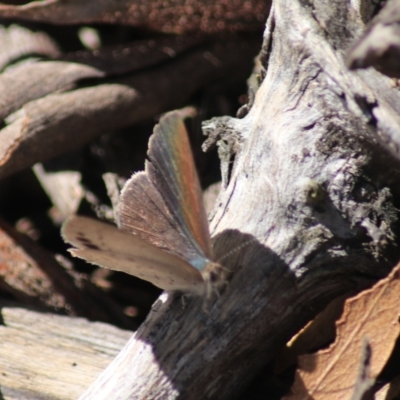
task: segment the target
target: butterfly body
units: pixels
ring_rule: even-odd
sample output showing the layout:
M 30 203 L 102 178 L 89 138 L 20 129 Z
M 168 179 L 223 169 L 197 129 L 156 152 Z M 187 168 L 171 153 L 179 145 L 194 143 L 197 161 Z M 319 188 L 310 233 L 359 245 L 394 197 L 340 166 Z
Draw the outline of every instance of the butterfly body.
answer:
M 210 236 L 199 183 L 183 119 L 193 113 L 190 108 L 166 114 L 155 129 L 150 141 L 148 154 L 150 161 L 146 163 L 145 171 L 134 174 L 126 183 L 121 193 L 119 207 L 117 211 L 117 227 L 85 217 L 73 216 L 66 221 L 62 229 L 62 238 L 76 247 L 70 250 L 73 255 L 100 266 L 124 272 L 146 280 L 165 290 L 177 290 L 198 295 L 205 295 L 210 292 L 210 286 L 217 282 L 222 270 L 221 266 L 214 262 Z

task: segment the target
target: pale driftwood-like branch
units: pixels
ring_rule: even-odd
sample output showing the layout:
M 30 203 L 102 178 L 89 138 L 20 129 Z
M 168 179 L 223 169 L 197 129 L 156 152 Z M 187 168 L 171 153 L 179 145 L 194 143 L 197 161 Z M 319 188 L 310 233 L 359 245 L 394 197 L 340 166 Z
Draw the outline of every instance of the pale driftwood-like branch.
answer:
M 377 16 L 371 21 L 363 35 L 356 42 L 350 50 L 347 56 L 347 63 L 351 69 L 366 68 L 371 66 L 383 73 L 391 77 L 400 78 L 400 0 L 389 0 Z
M 350 69 L 373 67 L 389 77 L 400 78 L 400 0 L 390 0 L 375 18 L 371 21 L 362 35 L 347 51 L 346 62 Z M 365 117 L 370 118 L 370 123 L 377 126 L 377 137 L 396 157 L 400 159 L 400 105 L 397 98 L 397 93 L 390 85 L 394 85 L 394 81 L 382 77 L 368 70 L 359 74 L 365 87 L 359 92 L 360 97 L 355 99 L 359 104 L 360 108 L 364 110 Z
M 221 399 L 233 399 L 273 356 L 282 344 L 330 300 L 348 291 L 361 288 L 389 270 L 400 255 L 397 245 L 398 215 L 395 200 L 399 195 L 400 163 L 376 143 L 384 128 L 397 127 L 397 120 L 393 113 L 400 101 L 399 93 L 387 78 L 372 72 L 348 72 L 342 57 L 350 41 L 362 31 L 365 21 L 371 18 L 373 8 L 354 9 L 355 3 L 345 1 L 304 3 L 296 0 L 276 0 L 268 20 L 262 54 L 263 79 L 249 113 L 242 119 L 221 120 L 218 144 L 229 158 L 234 154 L 225 147 L 231 146 L 236 153 L 234 162 L 227 171 L 227 184 L 219 197 L 211 225 L 217 256 L 232 272 L 232 277 L 224 292 L 206 303 L 200 298 L 187 299 L 183 311 L 181 299 L 168 294 L 158 300 L 146 321 L 117 357 L 81 399 Z M 256 240 L 243 247 L 250 239 Z
M 37 312 L 2 304 L 1 310 L 2 324 L 0 328 L 0 373 L 1 399 L 48 399 L 67 400 L 76 399 L 85 387 L 96 378 L 123 346 L 133 333 L 102 323 L 91 323 L 84 319 Z

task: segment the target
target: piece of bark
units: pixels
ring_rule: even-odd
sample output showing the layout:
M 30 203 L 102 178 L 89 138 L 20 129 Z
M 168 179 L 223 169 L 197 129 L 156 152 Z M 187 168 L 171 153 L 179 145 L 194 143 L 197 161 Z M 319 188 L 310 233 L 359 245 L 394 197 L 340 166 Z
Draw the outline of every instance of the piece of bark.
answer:
M 380 142 L 398 158 L 400 158 L 400 104 L 397 99 L 396 84 L 392 79 L 382 77 L 370 70 L 358 70 L 357 77 L 361 79 L 358 83 L 353 77 L 354 98 L 361 113 L 360 117 L 366 119 L 371 126 L 373 133 Z M 371 65 L 389 76 L 395 76 L 399 65 L 398 48 L 400 33 L 398 24 L 400 8 L 398 0 L 391 0 L 387 4 L 372 22 L 366 32 L 356 43 L 348 52 L 346 61 L 350 68 L 359 68 L 366 67 Z
M 111 0 L 104 0 L 100 2 L 96 0 L 88 0 L 84 2 L 77 0 L 71 0 L 67 2 L 60 0 L 46 0 L 39 2 L 34 1 L 20 6 L 0 4 L 0 18 L 14 18 L 46 22 L 54 24 L 106 23 L 131 25 L 151 30 L 169 33 L 182 33 L 192 31 L 201 31 L 209 33 L 232 31 L 240 31 L 259 30 L 263 25 L 271 4 L 270 0 L 248 0 L 242 1 L 230 0 L 222 2 L 215 0 L 201 1 L 197 0 L 188 2 L 184 0 L 167 2 L 155 0 L 145 2 L 138 0 L 126 0 L 115 2 Z
M 118 84 L 105 84 L 91 88 L 86 88 L 59 94 L 51 94 L 40 99 L 29 102 L 21 108 L 5 128 L 0 131 L 1 142 L 0 169 L 0 176 L 4 177 L 30 166 L 78 147 L 97 136 L 102 130 L 101 126 L 105 129 L 117 128 L 124 124 L 129 117 L 129 113 L 140 99 L 139 93 L 133 88 Z M 92 120 L 92 124 L 87 123 Z
M 187 35 L 183 36 L 171 36 L 163 37 L 147 40 L 139 40 L 132 42 L 103 47 L 92 51 L 80 51 L 69 53 L 60 57 L 60 60 L 86 65 L 102 71 L 105 75 L 110 76 L 120 75 L 151 67 L 174 58 L 193 47 L 202 43 L 209 42 L 212 38 L 196 35 Z
M 216 83 L 227 86 L 244 79 L 248 72 L 252 57 L 258 44 L 258 38 L 248 38 L 244 37 L 217 42 L 199 47 L 155 68 L 92 87 L 88 87 L 64 93 L 50 94 L 42 98 L 27 103 L 8 119 L 8 125 L 0 131 L 0 179 L 32 165 L 79 147 L 106 131 L 117 129 L 146 119 L 164 111 L 182 106 L 197 90 Z
M 5 400 L 21 399 L 71 400 L 76 399 L 90 382 L 94 380 L 109 363 L 132 335 L 132 333 L 100 322 L 90 322 L 82 318 L 61 316 L 19 308 L 18 306 L 2 302 L 1 307 L 0 344 L 0 390 L 1 398 Z
M 228 173 L 211 226 L 217 260 L 224 257 L 223 264 L 232 271 L 232 277 L 224 292 L 205 303 L 201 298 L 187 299 L 183 311 L 181 299 L 170 295 L 159 300 L 146 321 L 117 357 L 80 399 L 133 398 L 234 399 L 286 341 L 330 301 L 341 294 L 370 285 L 373 280 L 386 274 L 400 257 L 398 242 L 399 215 L 396 205 L 399 198 L 400 164 L 378 142 L 380 124 L 386 123 L 386 127 L 396 126 L 396 119 L 383 120 L 391 110 L 400 104 L 400 95 L 387 78 L 372 71 L 348 73 L 342 55 L 348 43 L 363 27 L 360 9 L 346 1 L 306 3 L 294 0 L 277 0 L 272 7 L 265 34 L 262 54 L 263 80 L 248 114 L 242 119 L 233 119 L 223 122 L 229 130 L 219 132 L 220 141 L 233 133 L 237 153 Z M 373 115 L 368 106 L 371 97 L 375 100 Z M 253 239 L 247 247 L 240 246 Z
M 11 70 L 0 75 L 0 120 L 2 120 L 25 104 L 33 100 L 38 99 L 51 93 L 69 90 L 73 88 L 79 80 L 91 78 L 99 78 L 105 75 L 103 72 L 89 66 L 69 62 L 50 61 L 46 62 L 38 62 L 21 65 Z
M 46 171 L 42 164 L 35 164 L 33 167 L 33 171 L 54 206 L 56 206 L 61 218 L 59 219 L 63 221 L 70 215 L 77 213 L 80 203 L 84 197 L 84 190 L 81 184 L 81 173 L 77 171 L 58 171 L 54 172 L 50 171 Z
M 346 61 L 350 69 L 366 68 L 371 66 L 389 77 L 400 78 L 400 0 L 389 0 L 380 12 L 369 24 L 363 34 L 349 50 Z
M 151 67 L 174 58 L 190 48 L 210 40 L 196 36 L 187 36 L 183 37 L 169 37 L 150 40 L 141 40 L 131 43 L 105 47 L 95 51 L 81 51 L 64 55 L 52 54 L 52 58 L 57 58 L 59 60 L 34 62 L 20 65 L 0 75 L 0 121 L 21 107 L 26 103 L 54 92 L 63 92 L 75 88 L 79 80 L 94 78 L 100 78 L 112 75 L 120 75 Z M 1 28 L 0 30 L 0 55 L 6 57 L 6 53 L 1 45 Z M 23 37 L 22 44 L 26 42 Z M 7 57 L 7 62 L 11 61 Z
M 30 306 L 41 307 L 45 310 L 53 310 L 57 312 L 62 312 L 72 315 L 84 316 L 91 319 L 113 322 L 126 327 L 132 327 L 133 323 L 122 313 L 117 305 L 108 299 L 105 295 L 83 276 L 69 274 L 57 261 L 54 256 L 42 248 L 27 237 L 19 233 L 0 218 L 0 286 L 2 290 L 11 294 L 20 301 Z
M 120 197 L 120 193 L 126 181 L 127 180 L 123 178 L 114 173 L 107 173 L 103 175 L 103 180 L 107 189 L 107 193 L 110 199 L 114 213 L 118 208 L 119 201 Z
M 61 55 L 57 45 L 50 36 L 43 32 L 35 32 L 19 25 L 12 25 L 6 28 L 0 25 L 0 70 L 2 70 L 11 63 L 19 61 L 27 57 L 49 57 L 53 58 Z

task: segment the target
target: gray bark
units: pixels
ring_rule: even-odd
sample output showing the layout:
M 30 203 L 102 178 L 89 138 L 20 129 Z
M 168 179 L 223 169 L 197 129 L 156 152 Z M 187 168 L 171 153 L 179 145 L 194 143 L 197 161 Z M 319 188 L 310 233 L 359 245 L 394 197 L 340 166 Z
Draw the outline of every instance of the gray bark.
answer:
M 389 0 L 380 13 L 368 24 L 367 28 L 363 34 L 350 50 L 347 56 L 347 63 L 351 69 L 364 68 L 372 66 L 382 73 L 388 76 L 398 78 L 400 77 L 400 28 L 399 24 L 400 20 L 400 0 Z

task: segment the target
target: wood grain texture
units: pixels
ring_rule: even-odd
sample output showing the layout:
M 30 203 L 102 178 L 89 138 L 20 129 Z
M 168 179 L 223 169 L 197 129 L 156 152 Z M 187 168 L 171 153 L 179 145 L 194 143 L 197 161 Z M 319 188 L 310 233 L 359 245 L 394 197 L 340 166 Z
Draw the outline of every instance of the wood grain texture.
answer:
M 399 196 L 400 164 L 375 142 L 385 129 L 398 126 L 394 111 L 400 103 L 399 93 L 386 78 L 372 71 L 355 73 L 347 71 L 342 55 L 351 41 L 357 36 L 371 16 L 347 1 L 306 3 L 290 0 L 277 0 L 273 5 L 266 29 L 261 57 L 262 66 L 261 83 L 249 112 L 243 119 L 223 120 L 216 144 L 224 147 L 231 135 L 236 137 L 235 157 L 218 200 L 211 227 L 217 259 L 223 257 L 233 274 L 226 289 L 205 312 L 201 301 L 189 299 L 182 313 L 181 300 L 170 297 L 160 299 L 146 321 L 117 357 L 81 399 L 153 399 L 157 398 L 184 399 L 231 399 L 236 397 L 285 342 L 332 299 L 350 290 L 359 289 L 388 272 L 400 255 L 398 247 L 398 212 L 393 200 Z M 256 239 L 237 253 L 233 250 L 248 239 Z
M 69 400 L 76 399 L 89 382 L 94 380 L 124 345 L 132 333 L 103 323 L 92 323 L 82 318 L 75 318 L 37 312 L 10 305 L 1 304 L 0 347 L 0 392 L 3 399 L 26 399 Z
M 400 78 L 400 29 L 399 25 L 400 19 L 400 2 L 397 0 L 389 0 L 383 7 L 378 14 L 368 25 L 365 31 L 349 50 L 347 56 L 346 61 L 350 69 L 366 68 L 372 66 L 382 73 L 390 77 Z

